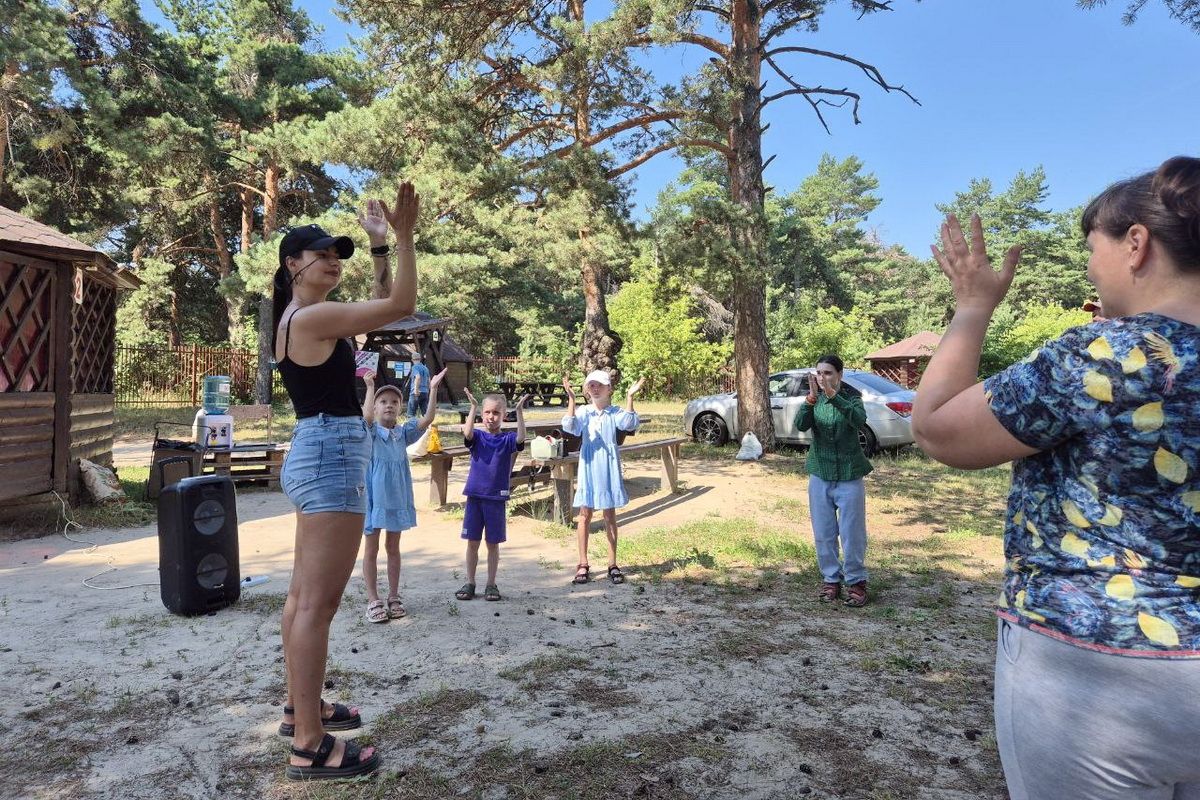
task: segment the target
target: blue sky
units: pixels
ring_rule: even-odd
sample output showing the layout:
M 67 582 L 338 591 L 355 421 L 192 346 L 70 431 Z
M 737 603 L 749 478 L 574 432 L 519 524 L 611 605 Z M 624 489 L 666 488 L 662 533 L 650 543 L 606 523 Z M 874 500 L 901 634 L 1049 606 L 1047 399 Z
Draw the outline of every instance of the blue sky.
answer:
M 1151 0 L 1133 27 L 1120 23 L 1126 0 L 1112 0 L 1103 8 L 1084 12 L 1071 0 L 894 0 L 895 11 L 857 19 L 844 2 L 832 4 L 816 34 L 795 35 L 786 42 L 842 52 L 878 66 L 890 83 L 903 85 L 922 103 L 919 107 L 898 93 L 885 94 L 849 65 L 832 68 L 811 57 L 783 56 L 801 81 L 853 88 L 863 95 L 858 127 L 847 113 L 831 109 L 827 116 L 833 135 L 826 134 L 802 97 L 780 101 L 767 109 L 764 154 L 777 156 L 764 175 L 779 192 L 789 191 L 814 170 L 822 154 L 857 155 L 879 179 L 883 202 L 866 223 L 885 239 L 924 257 L 940 220 L 934 204 L 947 202 L 974 177 L 987 177 L 1002 188 L 1018 170 L 1045 167 L 1050 193 L 1048 205 L 1055 210 L 1081 205 L 1111 181 L 1150 169 L 1172 154 L 1200 154 L 1200 35 L 1168 18 L 1160 0 Z M 639 218 L 680 168 L 679 160 L 663 154 L 639 168 L 633 185 Z M 653 54 L 646 64 L 666 81 L 702 62 L 708 54 L 693 47 Z M 325 3 L 300 0 L 314 21 L 324 27 L 327 48 L 344 46 L 351 31 Z

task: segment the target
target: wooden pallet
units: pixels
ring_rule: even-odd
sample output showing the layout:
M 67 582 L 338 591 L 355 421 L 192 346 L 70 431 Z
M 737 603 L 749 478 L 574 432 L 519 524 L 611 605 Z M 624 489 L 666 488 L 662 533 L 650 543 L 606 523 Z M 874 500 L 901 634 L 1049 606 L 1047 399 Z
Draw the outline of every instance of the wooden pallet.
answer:
M 238 485 L 264 485 L 269 488 L 276 489 L 280 488 L 280 478 L 285 452 L 274 445 L 265 445 L 261 448 L 248 449 L 243 444 L 237 450 L 206 450 L 203 466 L 203 474 L 215 474 L 228 476 Z

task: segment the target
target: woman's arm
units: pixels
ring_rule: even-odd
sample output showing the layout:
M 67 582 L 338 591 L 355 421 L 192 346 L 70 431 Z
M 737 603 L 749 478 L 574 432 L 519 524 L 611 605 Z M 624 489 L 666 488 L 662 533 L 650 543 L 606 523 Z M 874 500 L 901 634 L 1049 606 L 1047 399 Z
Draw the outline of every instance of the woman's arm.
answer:
M 437 393 L 439 386 L 446 374 L 448 368 L 441 371 L 432 377 L 430 383 L 430 401 L 427 405 L 426 411 L 423 417 L 419 420 L 417 429 L 422 432 L 428 428 L 433 422 L 436 417 L 437 411 Z
M 950 215 L 941 227 L 943 250 L 930 246 L 935 258 L 951 282 L 955 298 L 955 311 L 951 324 L 942 338 L 921 379 L 913 409 L 913 432 L 918 445 L 933 458 L 950 466 L 971 469 L 993 466 L 1039 452 L 1018 441 L 1001 425 L 992 412 L 977 377 L 983 340 L 992 315 L 1011 285 L 1020 255 L 1020 247 L 1009 248 L 1000 271 L 993 269 L 986 252 L 981 221 L 977 215 L 972 216 L 970 247 L 955 215 Z
M 411 183 L 405 182 L 399 186 L 394 208 L 390 209 L 381 201 L 369 200 L 366 214 L 359 217 L 360 223 L 367 232 L 372 247 L 385 243 L 389 223 L 396 234 L 397 269 L 387 297 L 354 303 L 332 302 L 316 303 L 293 314 L 293 321 L 299 325 L 294 331 L 311 340 L 333 340 L 365 333 L 412 314 L 415 310 L 417 283 L 414 238 L 414 230 L 419 212 L 419 198 Z

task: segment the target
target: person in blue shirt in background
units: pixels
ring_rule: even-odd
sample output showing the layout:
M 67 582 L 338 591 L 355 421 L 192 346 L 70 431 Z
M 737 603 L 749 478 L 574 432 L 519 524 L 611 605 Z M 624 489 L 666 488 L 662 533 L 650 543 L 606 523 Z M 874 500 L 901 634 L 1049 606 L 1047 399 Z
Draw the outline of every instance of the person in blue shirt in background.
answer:
M 431 379 L 429 370 L 423 363 L 423 354 L 419 351 L 414 351 L 411 356 L 412 364 L 410 375 L 410 390 L 407 403 L 407 415 L 411 418 L 425 415 L 430 401 L 430 389 Z
M 484 429 L 475 429 L 476 410 L 479 404 L 468 388 L 466 394 L 471 405 L 463 429 L 464 443 L 470 452 L 470 464 L 464 493 L 467 497 L 461 538 L 467 540 L 466 563 L 467 582 L 454 596 L 461 601 L 475 598 L 476 574 L 481 540 L 487 539 L 487 581 L 484 596 L 487 601 L 498 601 L 502 599 L 496 584 L 500 544 L 506 540 L 506 504 L 509 497 L 513 456 L 524 448 L 525 426 L 523 410 L 529 396 L 524 394 L 516 403 L 516 431 L 502 431 L 502 423 L 507 411 L 507 400 L 502 394 L 488 394 L 483 399 L 481 417 Z

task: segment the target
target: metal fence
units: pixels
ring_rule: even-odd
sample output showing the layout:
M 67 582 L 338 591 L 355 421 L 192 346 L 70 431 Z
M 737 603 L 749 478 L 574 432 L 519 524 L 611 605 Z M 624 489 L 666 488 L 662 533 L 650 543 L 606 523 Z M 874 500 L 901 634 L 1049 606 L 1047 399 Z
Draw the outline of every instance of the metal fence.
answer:
M 254 403 L 254 391 L 258 362 L 257 351 L 206 347 L 193 345 L 176 348 L 164 347 L 116 347 L 114 384 L 115 404 L 119 406 L 144 407 L 175 405 L 200 405 L 203 379 L 205 375 L 223 375 L 231 377 L 231 396 L 235 403 Z M 275 371 L 275 393 L 279 394 L 280 382 Z

